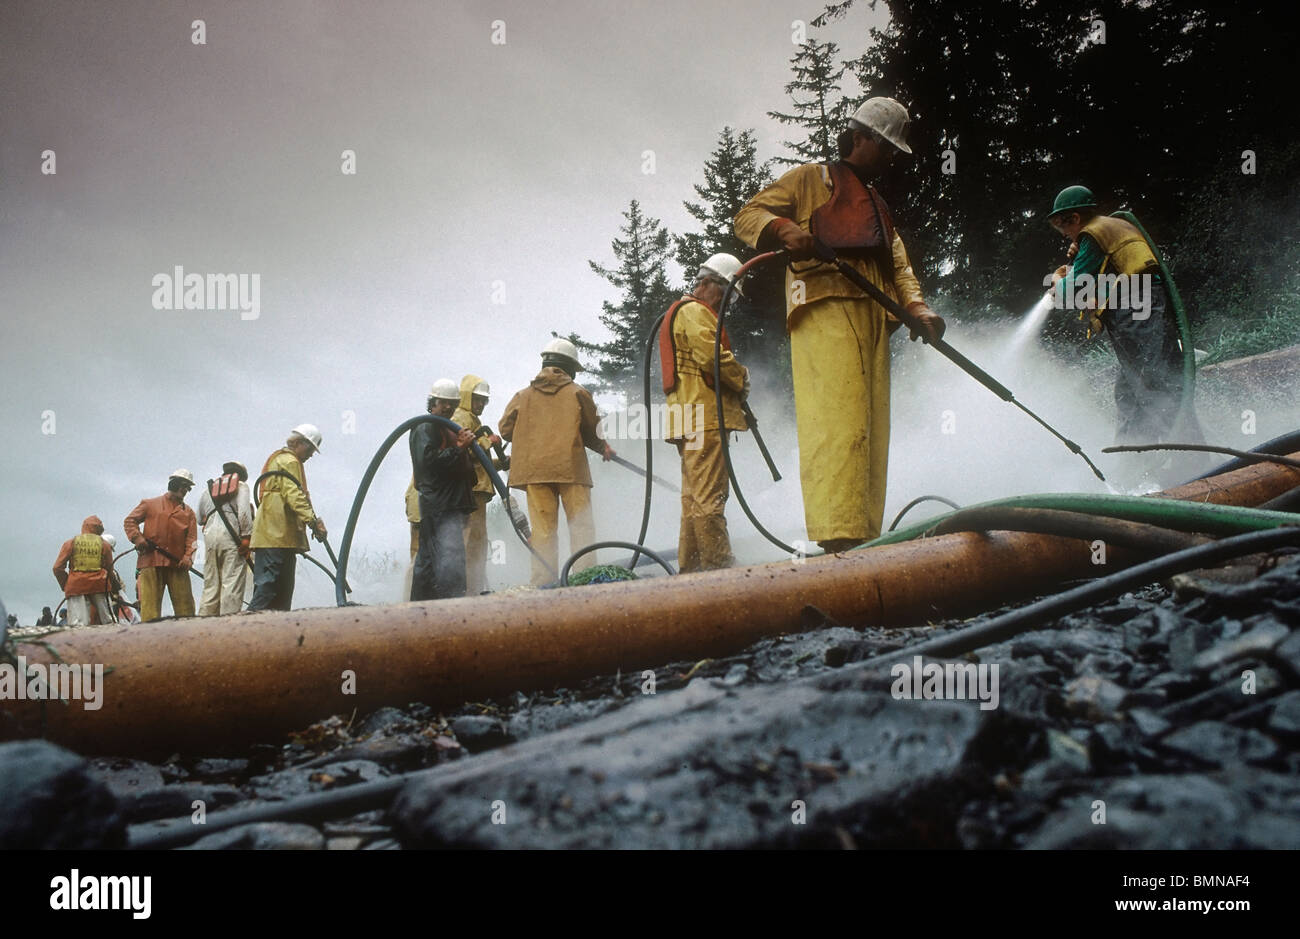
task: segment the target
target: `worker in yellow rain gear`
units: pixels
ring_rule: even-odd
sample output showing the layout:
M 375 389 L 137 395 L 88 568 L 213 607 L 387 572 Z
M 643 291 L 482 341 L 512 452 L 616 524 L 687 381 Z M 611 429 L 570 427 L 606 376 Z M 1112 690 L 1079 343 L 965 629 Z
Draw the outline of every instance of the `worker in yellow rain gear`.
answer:
M 270 454 L 263 468 L 263 475 L 274 470 L 288 475 L 268 475 L 260 484 L 260 507 L 252 528 L 251 545 L 255 555 L 253 596 L 247 608 L 251 611 L 267 609 L 291 610 L 297 553 L 309 550 L 306 529 L 311 528 L 316 539 L 323 541 L 327 536 L 326 525 L 313 509 L 304 468 L 305 462 L 321 450 L 322 434 L 313 424 L 302 424 L 292 429 L 284 447 Z
M 486 508 L 494 494 L 493 483 L 486 469 L 475 460 L 476 481 L 472 491 L 474 509 L 468 517 L 464 533 L 466 561 L 467 596 L 476 596 L 487 591 L 486 571 L 488 543 L 486 521 Z M 461 379 L 459 406 L 451 417 L 455 423 L 479 436 L 479 445 L 490 454 L 493 442 L 500 444 L 501 438 L 495 435 L 477 434 L 483 425 L 480 417 L 490 398 L 490 385 L 477 375 L 467 374 Z M 509 469 L 508 457 L 504 463 L 500 458 L 492 457 L 493 465 L 498 470 Z
M 717 414 L 717 399 L 713 373 L 719 308 L 726 288 L 742 264 L 730 254 L 715 254 L 700 267 L 694 289 L 670 308 L 660 329 L 659 342 L 662 377 L 667 399 L 665 439 L 678 448 L 682 471 L 681 519 L 677 562 L 682 573 L 727 568 L 734 562 L 724 513 L 729 489 Z M 725 431 L 748 430 L 740 402 L 749 392 L 749 372 L 735 360 L 724 329 L 720 367 Z
M 787 307 L 805 519 L 808 537 L 829 552 L 843 550 L 880 535 L 884 507 L 889 439 L 889 338 L 901 323 L 826 262 L 812 261 L 816 240 L 836 250 L 839 256 L 917 316 L 922 330 L 911 335 L 933 341 L 942 337 L 945 322 L 927 306 L 886 202 L 871 185 L 899 153 L 911 153 L 905 137 L 910 118 L 905 108 L 894 99 L 878 97 L 867 100 L 855 113 L 839 139 L 840 161 L 830 164 L 806 164 L 790 170 L 744 205 L 733 220 L 737 237 L 761 250 L 787 249 L 793 261 L 786 275 Z

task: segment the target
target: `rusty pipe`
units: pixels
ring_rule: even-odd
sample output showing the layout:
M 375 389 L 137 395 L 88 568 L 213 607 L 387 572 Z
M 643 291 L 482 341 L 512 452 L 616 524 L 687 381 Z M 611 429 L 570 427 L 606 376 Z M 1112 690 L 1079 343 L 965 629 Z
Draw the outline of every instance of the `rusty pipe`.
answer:
M 859 626 L 899 626 L 968 615 L 1049 591 L 1064 581 L 1096 574 L 1089 542 L 1035 533 L 960 533 L 848 553 L 643 581 L 374 607 L 351 607 L 176 620 L 142 626 L 67 630 L 15 648 L 29 662 L 105 665 L 101 708 L 9 700 L 0 701 L 0 739 L 40 736 L 43 709 L 48 738 L 80 752 L 151 756 L 176 752 L 208 755 L 272 739 L 331 715 L 419 701 L 443 708 L 516 691 L 551 687 L 614 671 L 639 672 L 677 660 L 724 656 L 764 638 L 798 629 L 810 603 L 835 622 Z M 1258 504 L 1297 484 L 1295 469 L 1260 464 L 1179 488 L 1185 496 L 1233 504 Z M 1111 550 L 1105 573 L 1140 560 L 1132 551 Z

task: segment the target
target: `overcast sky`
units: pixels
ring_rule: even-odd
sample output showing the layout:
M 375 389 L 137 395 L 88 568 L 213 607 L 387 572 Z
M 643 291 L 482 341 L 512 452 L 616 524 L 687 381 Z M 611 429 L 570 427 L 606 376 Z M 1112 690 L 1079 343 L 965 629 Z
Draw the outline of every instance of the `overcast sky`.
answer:
M 693 228 L 682 208 L 723 125 L 759 128 L 764 157 L 780 152 L 781 131 L 763 115 L 784 105 L 793 20 L 817 16 L 817 0 L 731 3 L 470 2 L 42 2 L 0 5 L 0 274 L 3 278 L 3 473 L 0 596 L 24 623 L 60 595 L 49 570 L 59 546 L 93 512 L 121 540 L 123 517 L 140 498 L 161 494 L 170 470 L 186 466 L 202 481 L 234 457 L 256 471 L 293 425 L 313 421 L 324 431 L 323 453 L 308 464 L 309 486 L 338 543 L 357 483 L 374 448 L 399 421 L 418 412 L 434 378 L 478 372 L 494 386 L 487 421 L 537 372 L 539 350 L 554 330 L 601 338 L 600 303 L 616 293 L 588 269 L 587 259 L 613 263 L 609 244 L 632 197 L 675 232 Z M 254 320 L 230 310 L 154 310 L 152 279 L 179 266 L 189 273 L 260 274 L 260 314 Z M 357 538 L 375 550 L 400 549 L 405 528 L 399 500 L 410 463 L 399 449 L 377 481 Z M 859 49 L 875 15 L 867 5 L 820 35 Z M 355 151 L 355 176 L 341 172 L 344 150 Z M 54 150 L 56 174 L 41 173 L 45 150 Z M 193 43 L 195 19 L 204 20 L 206 44 Z M 646 150 L 654 151 L 654 174 L 642 172 Z
M 234 458 L 256 472 L 294 424 L 313 422 L 324 431 L 323 451 L 306 466 L 312 497 L 338 545 L 358 482 L 376 447 L 399 422 L 421 411 L 432 380 L 477 372 L 494 387 L 484 419 L 495 426 L 510 395 L 531 380 L 551 331 L 603 338 L 597 314 L 616 291 L 588 269 L 588 259 L 613 264 L 610 242 L 632 197 L 675 233 L 695 228 L 683 208 L 722 127 L 757 128 L 761 158 L 776 156 L 787 133 L 764 114 L 785 107 L 793 22 L 819 14 L 819 0 L 560 2 L 61 2 L 6 0 L 0 9 L 0 272 L 3 283 L 0 597 L 25 625 L 61 597 L 49 570 L 60 545 L 93 512 L 122 540 L 122 519 L 141 498 L 159 495 L 171 470 L 187 466 L 201 482 Z M 895 472 L 894 462 L 910 452 L 931 459 L 934 440 L 895 428 L 889 508 L 933 486 L 955 498 L 1089 485 L 1073 457 L 1052 450 L 1050 484 L 1024 454 L 990 453 L 986 441 L 1037 432 L 935 356 L 922 365 L 954 383 L 953 402 L 978 399 L 1009 425 L 941 443 L 972 448 L 948 479 Z M 155 310 L 153 278 L 179 266 L 189 273 L 258 275 L 261 305 L 255 319 L 231 310 Z M 376 480 L 358 531 L 359 549 L 404 554 L 407 539 L 402 500 L 410 462 L 400 445 Z M 765 428 L 787 478 L 780 486 L 750 496 L 785 537 L 801 537 L 793 427 L 769 418 Z M 815 34 L 856 55 L 884 14 L 862 0 L 846 19 Z M 1066 383 L 1047 381 L 1098 428 L 1068 427 L 1077 439 L 1105 444 L 1110 422 L 1094 405 L 1106 392 Z M 609 508 L 609 486 L 597 498 L 599 537 L 633 538 L 639 501 Z M 669 498 L 655 544 L 675 542 L 675 507 Z M 894 396 L 910 396 L 916 363 L 900 370 Z M 973 453 L 995 463 L 986 474 L 969 472 Z M 675 476 L 671 451 L 661 446 L 658 467 Z M 356 174 L 342 173 L 343 151 L 354 151 Z M 196 19 L 203 19 L 205 44 L 193 43 Z M 766 392 L 759 370 L 754 400 Z

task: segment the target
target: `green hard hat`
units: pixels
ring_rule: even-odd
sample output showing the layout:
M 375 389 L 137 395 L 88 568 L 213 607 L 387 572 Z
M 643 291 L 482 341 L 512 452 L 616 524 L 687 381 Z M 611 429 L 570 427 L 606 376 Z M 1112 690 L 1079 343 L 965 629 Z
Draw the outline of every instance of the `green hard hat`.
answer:
M 1090 189 L 1081 185 L 1073 185 L 1062 190 L 1056 197 L 1049 218 L 1065 212 L 1097 207 L 1095 196 Z

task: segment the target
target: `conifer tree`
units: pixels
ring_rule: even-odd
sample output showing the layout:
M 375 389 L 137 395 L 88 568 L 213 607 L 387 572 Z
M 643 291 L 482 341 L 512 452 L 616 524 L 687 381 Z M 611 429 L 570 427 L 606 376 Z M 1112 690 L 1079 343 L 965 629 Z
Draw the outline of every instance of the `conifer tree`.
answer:
M 795 157 L 776 157 L 777 163 L 788 164 L 834 161 L 837 157 L 836 139 L 852 112 L 852 102 L 843 96 L 840 83 L 846 71 L 846 63 L 836 60 L 840 50 L 834 42 L 817 42 L 809 38 L 790 61 L 794 79 L 784 89 L 791 99 L 793 110 L 788 112 L 769 111 L 768 116 L 783 124 L 792 126 L 803 132 L 800 138 L 783 142 Z

